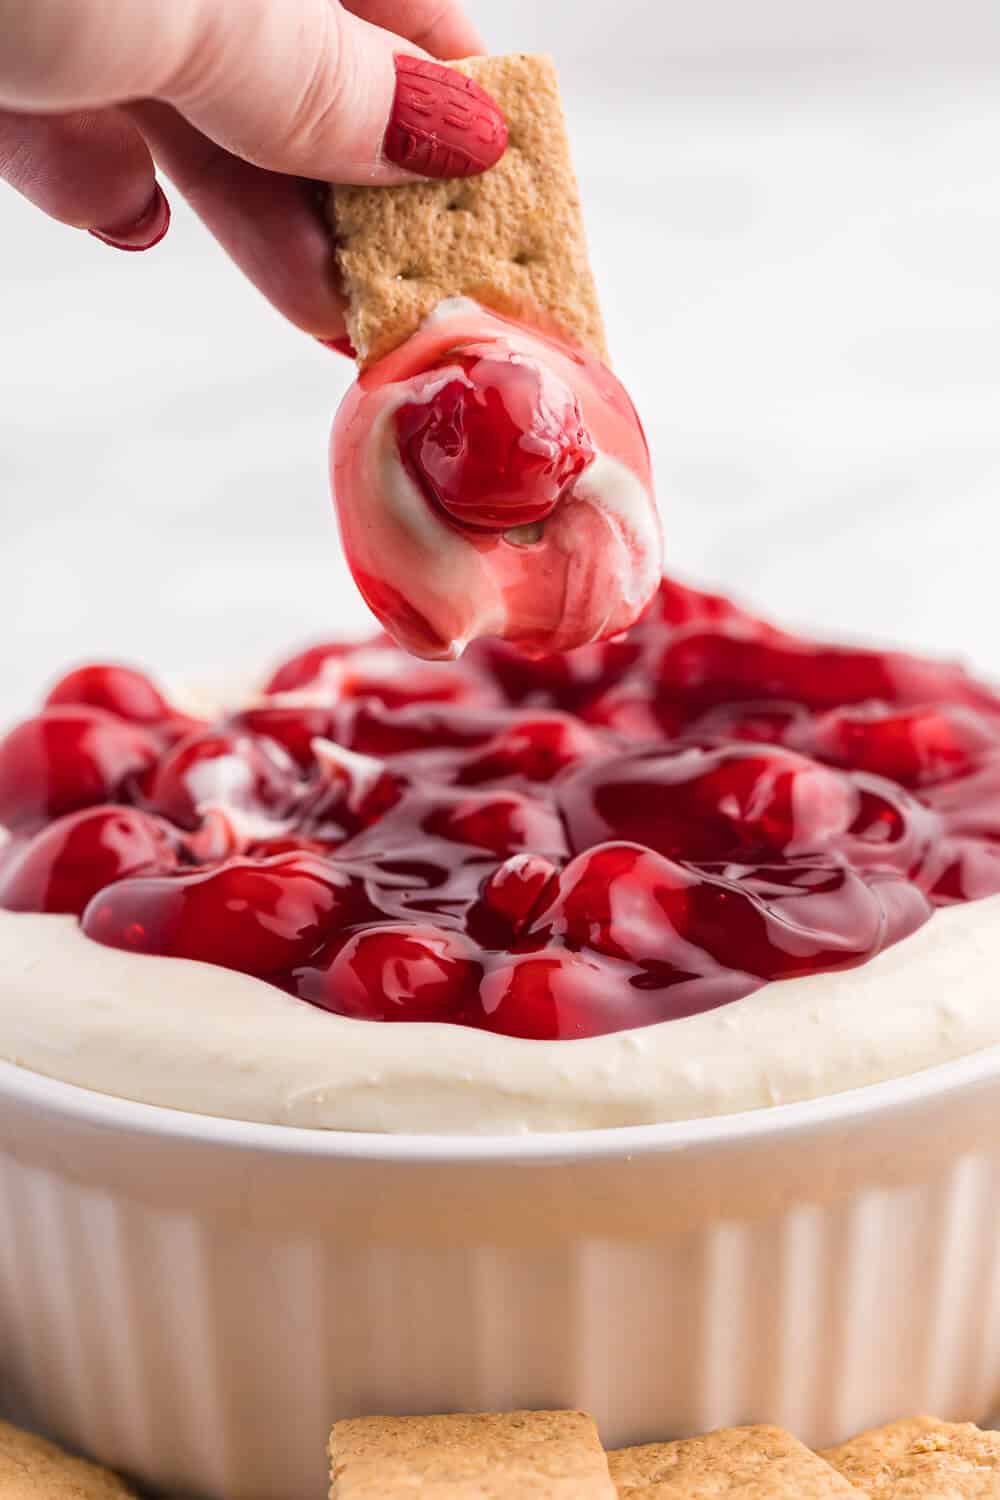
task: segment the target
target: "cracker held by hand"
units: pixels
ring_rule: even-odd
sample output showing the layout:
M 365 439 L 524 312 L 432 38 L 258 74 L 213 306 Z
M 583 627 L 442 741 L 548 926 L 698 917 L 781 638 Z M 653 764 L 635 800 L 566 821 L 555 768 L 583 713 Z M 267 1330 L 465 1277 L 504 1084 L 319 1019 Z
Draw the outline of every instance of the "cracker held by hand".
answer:
M 330 197 L 338 262 L 348 300 L 347 327 L 363 367 L 405 341 L 440 301 L 463 294 L 496 311 L 554 328 L 570 340 L 606 358 L 603 323 L 588 257 L 581 209 L 554 65 L 547 57 L 512 55 L 474 58 L 451 64 L 486 88 L 500 106 L 510 128 L 508 149 L 496 165 L 477 177 L 407 184 L 396 188 L 338 187 Z
M 134 1500 L 133 1492 L 113 1474 L 81 1460 L 70 1457 L 52 1444 L 0 1421 L 0 1500 Z
M 833 1497 L 864 1496 L 827 1463 L 782 1429 L 767 1425 L 718 1430 L 703 1437 L 660 1444 L 655 1443 L 609 1453 L 609 1466 L 621 1500 L 709 1500 L 725 1494 L 748 1500 L 821 1500 Z
M 972 1423 L 956 1424 L 921 1416 L 873 1429 L 843 1444 L 826 1450 L 822 1456 L 872 1500 L 996 1500 L 1000 1495 L 1000 1434 L 982 1430 Z
M 344 1420 L 334 1424 L 330 1444 L 332 1483 L 331 1500 L 436 1500 L 577 1500 L 614 1500 L 615 1493 L 593 1419 L 581 1412 L 514 1412 L 397 1418 L 377 1417 Z

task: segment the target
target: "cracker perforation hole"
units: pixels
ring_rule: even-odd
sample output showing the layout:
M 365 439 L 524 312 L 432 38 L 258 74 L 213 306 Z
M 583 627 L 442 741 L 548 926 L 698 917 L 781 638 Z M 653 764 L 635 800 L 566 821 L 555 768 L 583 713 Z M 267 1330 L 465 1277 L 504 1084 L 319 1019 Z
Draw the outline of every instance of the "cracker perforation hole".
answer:
M 424 274 L 423 269 L 417 266 L 411 265 L 402 268 L 397 272 L 395 278 L 397 281 L 408 282 L 419 280 L 423 278 Z
M 537 257 L 531 251 L 525 250 L 520 250 L 511 257 L 511 263 L 519 267 L 525 267 L 533 263 Z

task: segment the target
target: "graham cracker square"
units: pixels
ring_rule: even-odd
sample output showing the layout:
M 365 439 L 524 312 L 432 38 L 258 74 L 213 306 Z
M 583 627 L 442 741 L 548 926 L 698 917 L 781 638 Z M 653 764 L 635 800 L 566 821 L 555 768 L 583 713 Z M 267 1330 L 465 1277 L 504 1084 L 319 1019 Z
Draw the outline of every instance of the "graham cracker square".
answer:
M 331 214 L 337 242 L 337 259 L 348 301 L 347 327 L 363 367 L 406 340 L 441 300 L 463 294 L 493 310 L 554 326 L 571 340 L 606 358 L 604 327 L 588 256 L 582 213 L 554 64 L 547 56 L 513 55 L 471 58 L 451 65 L 486 87 L 498 103 L 508 123 L 509 143 L 502 160 L 480 176 L 440 181 L 421 181 L 393 188 L 337 187 L 331 195 Z
M 822 1456 L 872 1500 L 996 1500 L 1000 1495 L 1000 1434 L 983 1430 L 970 1423 L 948 1423 L 926 1416 L 920 1416 L 868 1431 L 843 1444 L 826 1450 Z
M 54 1445 L 0 1421 L 0 1500 L 135 1500 L 134 1493 L 116 1475 L 82 1460 L 71 1458 Z
M 414 1500 L 486 1500 L 614 1500 L 615 1492 L 593 1420 L 584 1413 L 568 1411 L 524 1412 L 405 1417 L 375 1417 L 343 1420 L 333 1426 L 330 1443 L 332 1485 L 331 1500 Z
M 860 1494 L 837 1471 L 784 1430 L 770 1426 L 753 1426 L 720 1430 L 698 1438 L 635 1447 L 608 1454 L 609 1466 L 621 1500 L 713 1500 L 720 1496 L 740 1497 L 744 1500 L 823 1500 Z

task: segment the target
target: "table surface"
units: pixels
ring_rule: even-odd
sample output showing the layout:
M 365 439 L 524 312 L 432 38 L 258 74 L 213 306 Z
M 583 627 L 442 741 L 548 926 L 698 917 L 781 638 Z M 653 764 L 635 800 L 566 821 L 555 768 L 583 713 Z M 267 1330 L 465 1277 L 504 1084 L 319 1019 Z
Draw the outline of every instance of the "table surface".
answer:
M 634 394 L 650 434 L 672 569 L 737 592 L 794 624 L 960 654 L 1000 674 L 997 616 L 1000 473 L 1000 91 L 992 62 L 762 56 L 661 58 L 625 67 L 567 56 L 563 76 L 593 247 L 617 368 Z M 306 638 L 366 629 L 367 619 L 341 559 L 326 483 L 326 428 L 350 375 L 348 364 L 287 327 L 238 276 L 182 204 L 166 242 L 149 256 L 125 256 L 47 220 L 0 187 L 0 539 L 0 613 L 6 628 L 0 663 L 0 710 L 20 710 L 63 665 L 94 653 L 130 657 L 171 671 L 261 664 Z

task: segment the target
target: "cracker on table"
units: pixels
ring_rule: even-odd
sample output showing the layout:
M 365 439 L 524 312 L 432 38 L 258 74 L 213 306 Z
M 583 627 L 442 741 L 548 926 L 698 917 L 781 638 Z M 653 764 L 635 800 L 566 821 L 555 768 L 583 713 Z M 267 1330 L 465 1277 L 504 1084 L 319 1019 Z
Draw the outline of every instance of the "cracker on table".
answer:
M 1000 1434 L 983 1430 L 970 1423 L 948 1423 L 923 1415 L 869 1431 L 843 1444 L 826 1450 L 822 1456 L 872 1500 L 989 1500 L 1000 1498 Z
M 393 188 L 339 187 L 330 195 L 338 263 L 348 301 L 347 326 L 363 367 L 408 338 L 441 300 L 461 293 L 498 312 L 530 317 L 539 312 L 572 340 L 606 357 L 604 327 L 588 256 L 583 220 L 554 64 L 546 56 L 512 55 L 470 58 L 452 65 L 489 90 L 508 122 L 509 144 L 500 162 L 477 177 L 439 181 L 421 181 Z
M 116 1476 L 87 1462 L 70 1457 L 52 1444 L 0 1421 L 0 1500 L 134 1500 L 133 1492 Z
M 673 1442 L 648 1444 L 608 1454 L 611 1475 L 617 1485 L 619 1500 L 711 1500 L 722 1495 L 751 1500 L 824 1500 L 828 1497 L 859 1496 L 859 1492 L 831 1466 L 782 1429 L 761 1425 L 718 1430 L 702 1437 Z
M 570 1411 L 520 1412 L 347 1419 L 334 1424 L 330 1442 L 332 1500 L 427 1500 L 568 1500 L 614 1500 L 615 1492 L 593 1419 L 583 1413 Z

